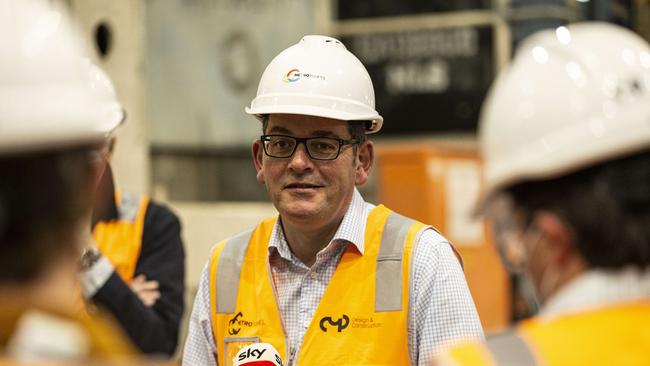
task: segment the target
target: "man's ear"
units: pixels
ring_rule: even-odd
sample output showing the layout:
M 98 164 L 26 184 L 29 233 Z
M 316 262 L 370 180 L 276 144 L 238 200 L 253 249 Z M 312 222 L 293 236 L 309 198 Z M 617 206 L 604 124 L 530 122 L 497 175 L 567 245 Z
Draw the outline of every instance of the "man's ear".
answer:
M 374 162 L 374 146 L 372 141 L 367 140 L 358 146 L 358 157 L 355 163 L 355 185 L 360 186 L 366 183 Z
M 256 177 L 258 182 L 261 184 L 265 184 L 265 179 L 263 169 L 262 170 L 263 164 L 263 154 L 264 154 L 261 140 L 255 140 L 252 144 L 252 156 L 256 171 L 257 171 Z
M 547 251 L 549 260 L 558 265 L 563 265 L 569 260 L 577 254 L 575 236 L 571 227 L 556 214 L 547 210 L 540 210 L 534 214 L 534 224 L 543 234 L 546 239 Z

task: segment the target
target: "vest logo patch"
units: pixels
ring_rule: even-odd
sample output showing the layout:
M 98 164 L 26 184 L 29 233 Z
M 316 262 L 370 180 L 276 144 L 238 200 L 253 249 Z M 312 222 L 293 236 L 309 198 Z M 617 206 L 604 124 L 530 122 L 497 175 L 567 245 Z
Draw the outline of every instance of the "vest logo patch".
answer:
M 238 323 L 238 318 L 243 317 L 243 313 L 242 312 L 238 312 L 229 322 L 229 327 L 228 331 L 229 335 L 237 335 L 241 330 Z
M 342 317 L 334 321 L 330 316 L 324 317 L 319 322 L 320 328 L 323 332 L 327 332 L 327 326 L 336 326 L 336 328 L 339 333 L 343 330 L 348 327 L 350 319 L 346 314 L 343 314 Z
M 229 320 L 228 327 L 228 335 L 234 336 L 239 334 L 242 326 L 245 327 L 261 326 L 265 325 L 264 320 L 259 320 L 254 322 L 250 321 L 244 320 L 244 315 L 241 311 L 236 313 L 234 317 Z

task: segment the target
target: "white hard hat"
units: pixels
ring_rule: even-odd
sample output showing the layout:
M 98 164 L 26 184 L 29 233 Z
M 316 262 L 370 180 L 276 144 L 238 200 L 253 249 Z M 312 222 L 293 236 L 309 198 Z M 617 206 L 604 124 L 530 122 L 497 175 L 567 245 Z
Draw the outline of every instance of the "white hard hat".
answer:
M 513 61 L 492 86 L 481 114 L 479 133 L 485 167 L 485 191 L 478 208 L 497 191 L 522 181 L 554 178 L 607 160 L 650 147 L 650 47 L 641 37 L 626 29 L 610 24 L 593 22 L 572 25 L 539 32 L 526 39 L 517 51 Z
M 348 121 L 369 121 L 366 133 L 374 133 L 380 130 L 384 120 L 375 109 L 374 89 L 368 72 L 359 60 L 337 39 L 324 36 L 312 35 L 303 37 L 300 42 L 286 49 L 273 59 L 262 75 L 256 97 L 246 109 L 247 114 L 256 115 L 260 120 L 264 115 L 275 113 L 298 114 L 316 116 Z
M 111 83 L 104 73 L 86 59 L 78 38 L 65 12 L 44 1 L 20 0 L 0 0 L 0 154 L 9 154 L 21 152 L 56 148 L 102 140 L 124 119 L 124 113 L 116 97 Z

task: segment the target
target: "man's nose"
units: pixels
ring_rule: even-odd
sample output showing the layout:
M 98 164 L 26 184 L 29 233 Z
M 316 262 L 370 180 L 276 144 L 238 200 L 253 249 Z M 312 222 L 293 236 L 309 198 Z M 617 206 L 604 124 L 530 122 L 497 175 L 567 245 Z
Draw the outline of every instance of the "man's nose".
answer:
M 294 154 L 290 157 L 289 168 L 295 171 L 301 171 L 308 170 L 313 168 L 313 163 L 307 151 L 306 147 L 304 143 L 299 143 L 294 152 Z

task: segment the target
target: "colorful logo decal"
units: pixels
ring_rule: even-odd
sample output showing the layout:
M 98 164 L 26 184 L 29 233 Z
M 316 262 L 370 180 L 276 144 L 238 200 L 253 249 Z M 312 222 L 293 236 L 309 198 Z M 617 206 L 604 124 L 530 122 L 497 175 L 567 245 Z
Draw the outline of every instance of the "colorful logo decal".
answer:
M 294 82 L 298 81 L 300 77 L 300 73 L 298 69 L 291 69 L 284 77 L 284 82 L 291 83 L 289 82 Z
M 324 81 L 326 76 L 314 74 L 301 72 L 300 73 L 300 69 L 294 68 L 287 72 L 283 77 L 283 81 L 286 83 L 293 83 L 298 81 L 303 78 L 308 79 L 308 78 L 321 80 Z

